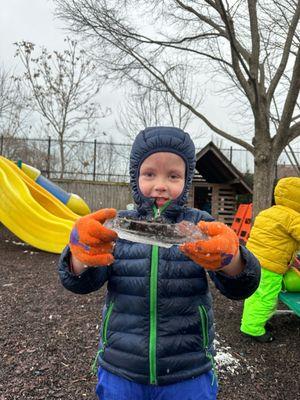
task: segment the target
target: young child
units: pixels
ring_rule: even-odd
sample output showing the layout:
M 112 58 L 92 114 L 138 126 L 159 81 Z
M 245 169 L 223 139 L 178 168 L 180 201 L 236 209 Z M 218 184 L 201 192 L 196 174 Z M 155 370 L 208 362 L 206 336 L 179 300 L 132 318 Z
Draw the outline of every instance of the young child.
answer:
M 259 342 L 272 342 L 274 338 L 268 327 L 270 326 L 267 322 L 276 310 L 278 300 L 278 296 L 282 288 L 282 284 L 283 276 L 287 270 L 295 252 L 300 248 L 300 178 L 297 177 L 281 178 L 274 189 L 275 205 L 267 209 L 260 212 L 255 219 L 247 244 L 247 248 L 254 253 L 260 262 L 262 268 L 261 279 L 259 286 L 255 293 L 244 302 L 244 307 L 241 326 L 241 331 L 248 336 Z
M 78 220 L 72 232 L 69 246 L 64 251 L 58 264 L 62 284 L 68 289 L 76 293 L 88 293 L 98 289 L 107 281 L 106 305 L 104 309 L 100 343 L 97 394 L 100 400 L 131 400 L 159 399 L 163 400 L 216 399 L 217 387 L 213 358 L 214 352 L 213 344 L 214 334 L 212 300 L 207 280 L 206 270 L 221 293 L 232 299 L 243 299 L 252 294 L 258 286 L 260 273 L 258 261 L 246 248 L 239 247 L 237 237 L 233 231 L 223 223 L 215 222 L 208 213 L 185 206 L 195 167 L 195 147 L 189 135 L 180 129 L 169 127 L 156 127 L 146 129 L 138 134 L 133 144 L 130 159 L 130 177 L 133 196 L 137 209 L 119 212 L 118 216 L 130 216 L 141 220 L 159 216 L 169 223 L 176 223 L 184 220 L 191 221 L 210 236 L 210 240 L 173 246 L 169 249 L 117 239 L 117 234 L 103 225 L 106 220 L 116 215 L 115 209 L 103 209 Z

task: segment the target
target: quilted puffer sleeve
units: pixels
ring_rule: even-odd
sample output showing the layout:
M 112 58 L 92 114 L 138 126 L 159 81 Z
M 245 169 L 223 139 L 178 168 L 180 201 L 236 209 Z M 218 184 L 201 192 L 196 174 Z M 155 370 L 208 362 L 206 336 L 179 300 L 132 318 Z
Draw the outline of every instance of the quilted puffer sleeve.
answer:
M 108 267 L 92 267 L 86 270 L 81 274 L 77 276 L 71 273 L 69 269 L 70 256 L 71 254 L 69 247 L 67 246 L 62 253 L 59 260 L 58 267 L 59 276 L 62 284 L 65 288 L 75 293 L 82 294 L 90 293 L 97 290 L 101 288 L 108 278 Z
M 261 270 L 259 262 L 256 258 L 249 250 L 242 246 L 240 246 L 240 254 L 243 259 L 245 264 L 245 268 L 243 272 L 235 276 L 229 276 L 222 272 L 213 272 L 209 271 L 209 274 L 214 283 L 216 287 L 222 294 L 228 298 L 235 300 L 241 300 L 246 298 L 250 296 L 257 288 L 259 284 L 260 278 L 260 272 Z
M 289 231 L 289 233 L 296 242 L 298 242 L 299 246 L 298 247 L 300 248 L 300 215 L 295 218 L 294 218 L 290 224 L 288 229 Z

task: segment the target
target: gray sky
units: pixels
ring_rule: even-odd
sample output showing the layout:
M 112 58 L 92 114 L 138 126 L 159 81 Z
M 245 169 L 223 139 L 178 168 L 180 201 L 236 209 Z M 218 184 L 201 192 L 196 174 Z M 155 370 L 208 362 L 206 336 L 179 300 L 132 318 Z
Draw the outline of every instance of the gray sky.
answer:
M 69 34 L 63 28 L 63 24 L 58 20 L 54 18 L 54 8 L 52 0 L 1 0 L 0 25 L 0 65 L 3 65 L 6 70 L 19 69 L 20 65 L 17 58 L 14 57 L 15 51 L 15 47 L 12 43 L 24 40 L 32 42 L 38 47 L 45 47 L 50 51 L 64 49 L 64 38 Z M 104 88 L 99 99 L 104 109 L 107 107 L 112 108 L 116 106 L 116 94 L 109 88 Z M 116 117 L 112 116 L 101 120 L 101 127 L 103 131 L 112 132 L 116 135 L 115 118 Z
M 50 50 L 63 48 L 63 40 L 65 33 L 58 26 L 62 26 L 59 21 L 53 19 L 53 6 L 51 1 L 45 0 L 3 0 L 1 5 L 0 22 L 0 45 L 1 63 L 8 67 L 12 66 L 15 62 L 14 58 L 14 42 L 23 40 L 30 41 L 40 46 L 45 46 Z
M 1 0 L 0 27 L 0 65 L 3 65 L 5 69 L 14 69 L 18 70 L 18 61 L 14 56 L 15 49 L 14 42 L 24 40 L 34 42 L 38 47 L 43 46 L 50 51 L 64 49 L 64 37 L 67 36 L 67 32 L 63 30 L 63 23 L 53 17 L 54 7 L 52 0 Z M 228 115 L 229 108 L 224 106 L 221 100 L 214 96 L 208 94 L 201 110 L 217 124 L 219 128 L 235 132 L 239 132 L 242 128 L 240 125 L 229 120 Z M 116 89 L 106 88 L 101 93 L 99 100 L 103 108 L 108 107 L 112 109 L 113 113 L 110 117 L 100 120 L 102 130 L 114 135 L 114 141 L 122 141 L 122 137 L 118 133 L 115 126 L 115 121 L 121 95 L 116 93 Z M 207 136 L 196 143 L 197 146 L 202 146 L 212 139 L 212 132 L 202 124 L 199 120 L 195 120 L 192 126 L 196 130 L 191 134 L 199 132 L 198 126 L 202 125 L 201 131 L 207 132 Z M 217 140 L 222 142 L 224 147 L 239 147 L 215 135 L 218 139 Z
M 45 47 L 50 51 L 64 49 L 64 38 L 68 33 L 64 31 L 62 22 L 54 18 L 54 6 L 52 0 L 3 0 L 1 5 L 0 22 L 0 63 L 6 69 L 18 69 L 20 65 L 17 58 L 14 58 L 15 49 L 14 42 L 25 40 L 33 42 L 38 47 Z M 115 116 L 117 111 L 118 101 L 120 95 L 116 93 L 116 89 L 106 88 L 101 92 L 100 101 L 102 106 L 111 108 Z M 103 130 L 114 134 L 114 136 L 121 138 L 118 134 L 115 127 L 115 117 L 112 116 L 101 121 Z M 214 113 L 216 107 L 214 98 L 206 99 L 205 105 L 208 113 Z M 224 114 L 222 118 L 222 109 L 219 104 L 220 122 L 222 126 L 222 121 L 226 120 L 226 116 L 227 110 L 224 109 Z M 206 139 L 200 141 L 197 145 L 201 146 L 207 143 L 211 138 L 211 133 L 209 132 Z M 193 125 L 195 130 L 193 133 L 199 132 L 199 121 L 195 121 Z

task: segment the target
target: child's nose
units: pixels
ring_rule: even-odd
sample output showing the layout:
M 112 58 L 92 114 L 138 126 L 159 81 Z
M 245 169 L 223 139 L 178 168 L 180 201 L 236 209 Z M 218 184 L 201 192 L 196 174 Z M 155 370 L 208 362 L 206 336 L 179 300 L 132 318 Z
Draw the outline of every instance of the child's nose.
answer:
M 155 187 L 155 191 L 159 193 L 165 192 L 167 190 L 166 185 L 165 185 L 162 182 L 158 183 Z

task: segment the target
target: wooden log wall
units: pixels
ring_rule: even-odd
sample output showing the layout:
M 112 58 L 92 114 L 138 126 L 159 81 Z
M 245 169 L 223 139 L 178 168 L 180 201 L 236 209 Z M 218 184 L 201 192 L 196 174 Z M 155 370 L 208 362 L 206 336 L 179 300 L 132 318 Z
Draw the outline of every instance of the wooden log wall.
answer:
M 222 185 L 214 184 L 212 194 L 212 214 L 217 220 L 226 224 L 230 226 L 232 224 L 236 210 L 236 193 L 233 187 L 226 185 Z
M 195 207 L 196 200 L 195 197 L 195 187 L 211 187 L 211 215 L 217 220 L 231 226 L 236 212 L 236 192 L 234 188 L 229 185 L 210 183 L 197 182 L 193 184 L 189 195 L 188 204 L 191 207 Z
M 74 193 L 83 198 L 92 210 L 95 211 L 101 208 L 115 208 L 118 210 L 126 209 L 127 204 L 133 203 L 133 201 L 129 184 L 125 183 L 119 183 L 97 182 L 81 180 L 83 181 L 63 180 L 51 180 L 69 193 Z

